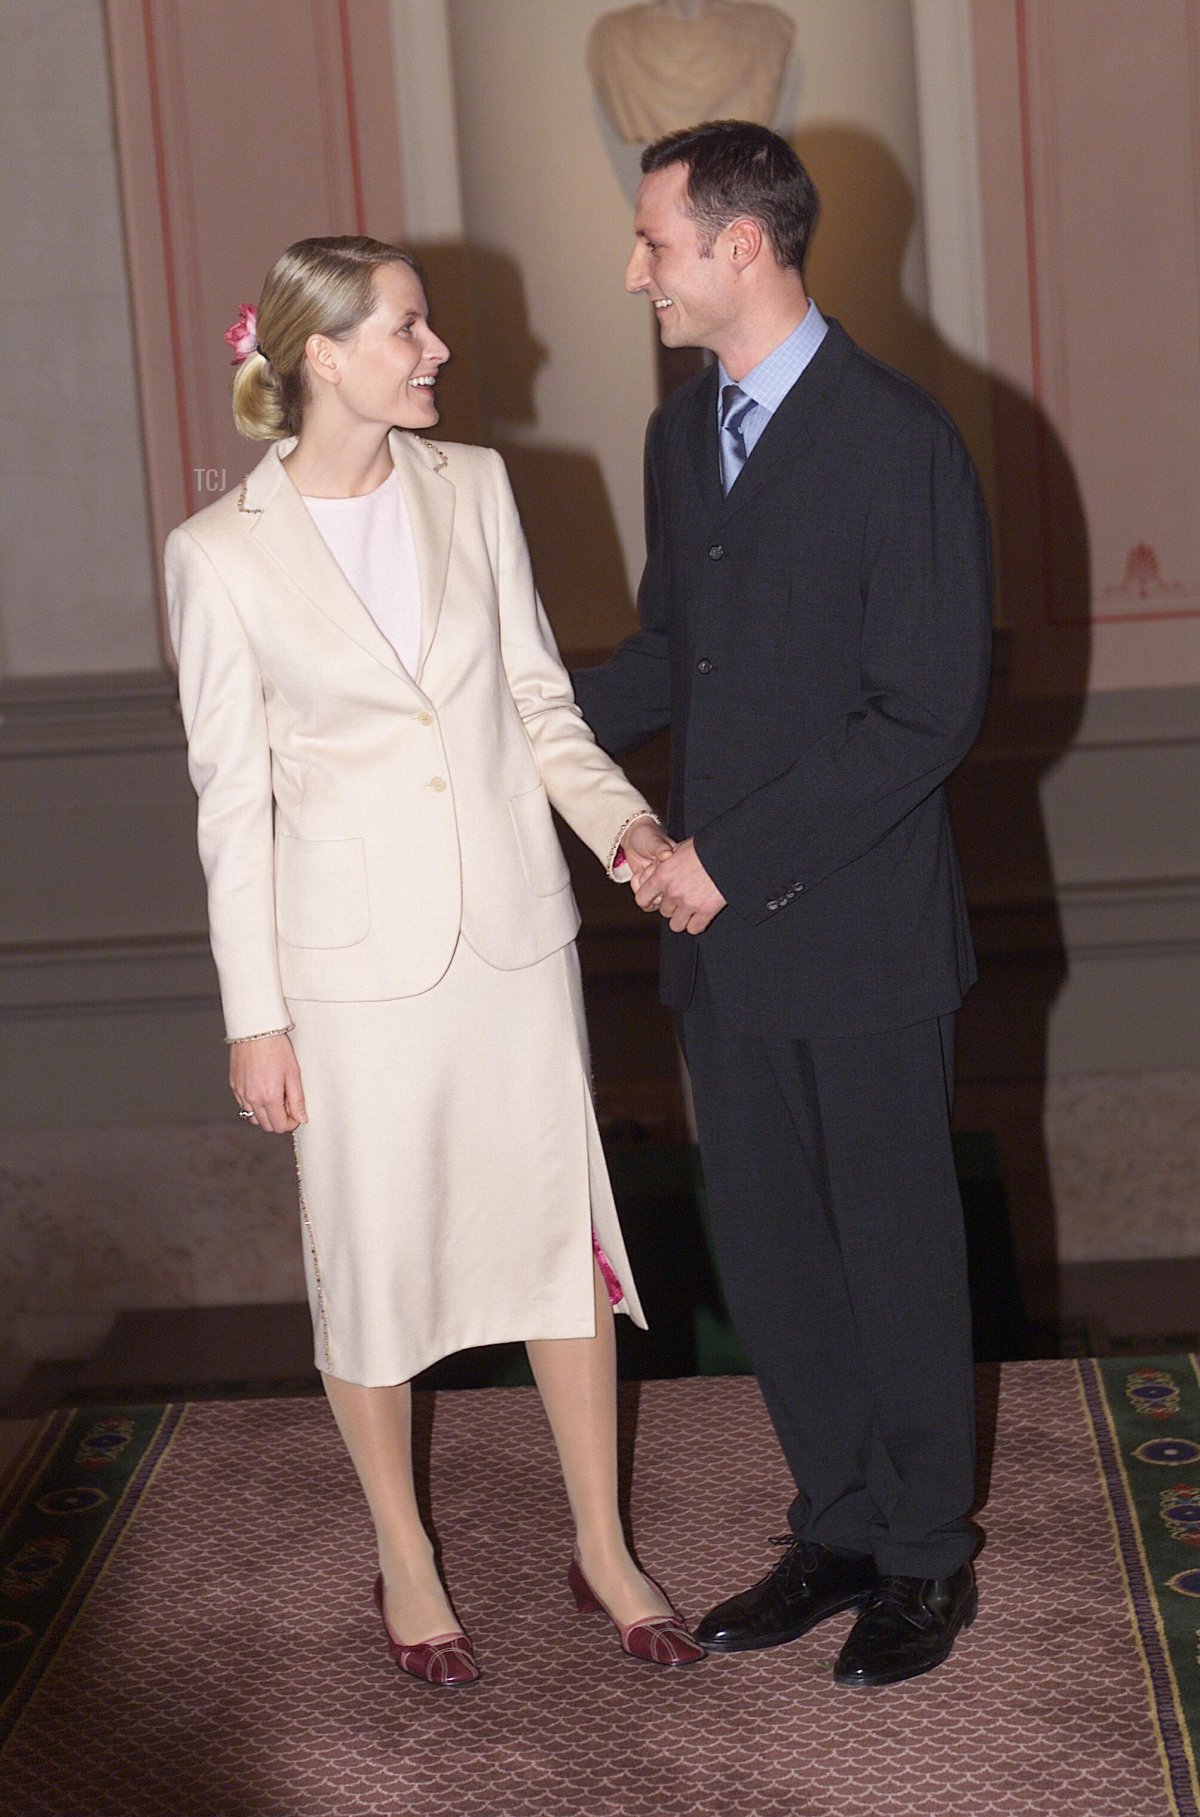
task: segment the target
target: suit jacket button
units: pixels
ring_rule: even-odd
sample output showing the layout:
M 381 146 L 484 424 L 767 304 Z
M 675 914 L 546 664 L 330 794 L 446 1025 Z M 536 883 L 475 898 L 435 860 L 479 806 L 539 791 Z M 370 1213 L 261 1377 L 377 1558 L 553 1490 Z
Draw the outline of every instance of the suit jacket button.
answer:
M 708 553 L 710 558 L 715 561 L 722 559 L 725 553 L 723 546 L 719 544 L 715 544 L 709 548 Z
M 780 906 L 780 902 L 775 899 L 768 900 L 767 907 L 769 912 L 774 912 L 778 910 Z
M 439 775 L 430 779 L 429 786 L 434 792 L 441 792 L 445 790 L 447 786 L 446 780 Z
M 696 666 L 699 673 L 706 675 L 712 672 L 714 665 L 708 658 L 703 658 L 698 661 Z
M 417 721 L 421 726 L 427 727 L 433 724 L 433 716 L 428 710 L 422 710 L 417 716 Z

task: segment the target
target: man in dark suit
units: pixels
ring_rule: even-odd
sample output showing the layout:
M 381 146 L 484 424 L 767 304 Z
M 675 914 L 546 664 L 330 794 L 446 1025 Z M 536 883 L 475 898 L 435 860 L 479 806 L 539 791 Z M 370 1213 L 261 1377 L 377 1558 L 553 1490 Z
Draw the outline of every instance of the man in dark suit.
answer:
M 676 1013 L 692 1081 L 716 1254 L 727 1299 L 797 1486 L 786 1550 L 763 1580 L 710 1612 L 697 1635 L 714 1652 L 790 1642 L 836 1611 L 859 1610 L 835 1669 L 842 1685 L 893 1684 L 940 1664 L 973 1614 L 973 1379 L 964 1237 L 949 1134 L 955 1012 L 976 973 L 942 784 L 974 742 L 985 704 L 991 642 L 986 527 L 974 471 L 952 422 L 924 392 L 866 355 L 806 297 L 802 265 L 818 202 L 805 170 L 785 140 L 756 125 L 723 121 L 670 135 L 645 151 L 627 288 L 652 302 L 665 344 L 708 347 L 717 364 L 674 395 L 651 420 L 647 452 L 647 563 L 639 603 L 643 627 L 605 664 L 576 676 L 578 702 L 604 747 L 617 754 L 672 726 L 671 834 L 678 844 L 640 883 L 638 902 L 664 916 L 663 996 Z

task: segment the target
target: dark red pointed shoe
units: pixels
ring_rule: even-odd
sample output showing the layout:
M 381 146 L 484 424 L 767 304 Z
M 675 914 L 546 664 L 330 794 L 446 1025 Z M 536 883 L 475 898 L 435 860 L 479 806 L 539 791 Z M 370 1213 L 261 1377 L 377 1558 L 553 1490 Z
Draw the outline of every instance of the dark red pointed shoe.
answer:
M 390 1655 L 401 1672 L 429 1685 L 444 1688 L 456 1688 L 479 1681 L 482 1672 L 475 1660 L 469 1638 L 461 1631 L 435 1636 L 423 1642 L 408 1644 L 398 1641 L 390 1630 L 384 1611 L 384 1582 L 380 1573 L 374 1584 L 374 1601 L 384 1629 Z
M 617 1629 L 623 1651 L 634 1659 L 665 1666 L 694 1665 L 706 1657 L 705 1650 L 695 1642 L 677 1611 L 668 1616 L 648 1619 L 626 1625 L 619 1623 L 592 1590 L 577 1561 L 573 1557 L 568 1572 L 568 1583 L 580 1614 L 600 1613 L 605 1614 Z M 653 1584 L 668 1602 L 660 1586 Z

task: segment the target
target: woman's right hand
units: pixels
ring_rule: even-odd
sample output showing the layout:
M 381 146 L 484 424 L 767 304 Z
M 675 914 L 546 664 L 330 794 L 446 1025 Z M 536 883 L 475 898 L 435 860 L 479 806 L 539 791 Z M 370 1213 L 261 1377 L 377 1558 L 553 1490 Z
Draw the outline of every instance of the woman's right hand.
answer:
M 669 855 L 675 848 L 674 842 L 654 816 L 646 815 L 633 822 L 625 831 L 622 842 L 631 874 L 630 887 L 635 894 L 649 878 L 659 860 Z
M 263 1130 L 281 1134 L 290 1133 L 307 1120 L 299 1066 L 289 1036 L 282 1033 L 235 1042 L 231 1047 L 229 1070 L 230 1086 L 241 1110 L 253 1113 L 246 1120 Z

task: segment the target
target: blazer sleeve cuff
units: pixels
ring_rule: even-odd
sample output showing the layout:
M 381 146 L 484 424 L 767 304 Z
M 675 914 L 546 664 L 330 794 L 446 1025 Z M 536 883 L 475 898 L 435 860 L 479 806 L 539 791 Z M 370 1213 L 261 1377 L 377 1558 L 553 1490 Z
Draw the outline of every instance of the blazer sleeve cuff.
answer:
M 786 860 L 776 861 L 768 873 L 761 864 L 738 865 L 733 854 L 725 849 L 730 845 L 729 832 L 718 820 L 694 834 L 693 844 L 700 861 L 731 909 L 742 918 L 756 924 L 772 920 L 802 894 L 806 886 L 803 877 L 790 875 Z

